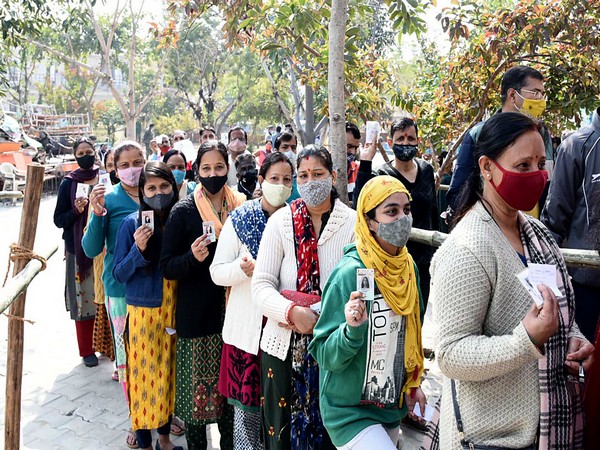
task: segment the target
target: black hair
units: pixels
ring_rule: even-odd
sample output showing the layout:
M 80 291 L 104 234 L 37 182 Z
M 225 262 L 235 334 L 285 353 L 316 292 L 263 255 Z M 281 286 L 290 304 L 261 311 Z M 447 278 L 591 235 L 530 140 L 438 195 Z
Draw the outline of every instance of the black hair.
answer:
M 95 152 L 95 145 L 93 141 L 88 137 L 82 137 L 78 139 L 73 143 L 73 154 L 75 154 L 77 150 L 77 149 L 81 144 L 86 143 L 90 145 Z
M 294 134 L 290 132 L 286 131 L 285 131 L 281 133 L 277 136 L 277 137 L 274 144 L 274 148 L 277 150 L 279 149 L 282 142 L 288 142 L 296 138 Z
M 248 139 L 247 138 L 247 132 L 240 126 L 236 126 L 234 127 L 229 129 L 228 134 L 228 143 L 231 139 L 231 135 L 233 131 L 237 131 L 240 130 L 243 132 L 245 141 L 247 144 Z
M 114 149 L 109 149 L 104 155 L 102 163 L 104 167 L 105 169 L 106 167 L 106 163 L 108 159 L 109 155 L 113 154 L 114 153 Z
M 156 125 L 154 123 L 150 123 L 149 126 L 149 128 L 152 128 Z
M 154 233 L 151 237 L 148 242 L 147 248 L 144 252 L 144 256 L 153 263 L 158 263 L 160 257 L 162 229 L 172 208 L 179 199 L 179 195 L 176 182 L 172 172 L 164 162 L 156 161 L 146 163 L 140 175 L 138 190 L 140 205 L 138 220 L 139 225 L 143 224 L 142 217 L 142 211 L 148 211 L 153 209 L 144 201 L 144 189 L 146 182 L 149 177 L 157 177 L 166 180 L 171 184 L 174 195 L 168 207 L 159 215 L 155 213 L 155 222 Z M 164 224 L 161 216 L 164 218 Z
M 234 164 L 237 171 L 239 164 L 240 164 L 246 160 L 252 161 L 256 167 L 256 162 L 253 155 L 245 153 L 243 153 L 239 155 L 235 158 Z
M 456 225 L 474 205 L 477 201 L 482 199 L 483 189 L 478 161 L 482 155 L 495 161 L 521 136 L 530 131 L 540 132 L 540 125 L 526 115 L 516 112 L 503 112 L 492 116 L 482 127 L 476 144 L 474 157 L 475 167 L 470 177 L 460 190 L 456 212 L 452 220 L 452 226 Z
M 202 135 L 205 131 L 209 131 L 216 135 L 216 132 L 214 128 L 210 126 L 205 126 L 201 128 L 200 132 L 200 136 L 202 136 Z
M 280 125 L 279 124 L 276 128 L 276 132 L 281 132 L 281 128 L 282 129 Z
M 265 179 L 268 171 L 272 165 L 282 162 L 289 164 L 292 174 L 294 173 L 294 168 L 292 163 L 289 159 L 284 153 L 278 152 L 272 152 L 267 155 L 264 160 L 260 168 L 259 172 L 259 176 Z
M 223 143 L 219 141 L 213 140 L 209 140 L 200 145 L 195 163 L 197 172 L 199 169 L 201 160 L 203 155 L 208 152 L 215 150 L 219 152 L 223 158 L 227 168 L 229 168 L 229 162 L 227 149 Z
M 416 122 L 412 118 L 408 117 L 402 117 L 401 119 L 392 123 L 390 129 L 390 133 L 389 138 L 393 140 L 395 132 L 399 131 L 403 131 L 410 127 L 414 127 L 416 137 L 418 137 L 418 128 Z
M 346 133 L 350 132 L 356 140 L 361 138 L 361 134 L 359 129 L 357 125 L 353 123 L 349 122 L 346 122 L 345 127 Z
M 515 66 L 506 71 L 501 80 L 501 99 L 503 106 L 507 99 L 508 90 L 511 88 L 518 91 L 527 84 L 527 78 L 532 78 L 544 81 L 543 75 L 537 70 L 528 66 L 518 65 L 520 66 Z
M 119 160 L 122 152 L 129 150 L 138 150 L 143 158 L 145 159 L 145 153 L 140 144 L 135 141 L 131 140 L 123 140 L 118 143 L 114 148 L 114 163 L 116 167 Z
M 170 158 L 175 155 L 179 155 L 183 158 L 185 166 L 186 164 L 187 166 L 187 160 L 183 152 L 179 150 L 172 149 L 167 152 L 163 157 L 162 162 L 167 163 Z
M 333 174 L 333 164 L 332 160 L 331 155 L 328 150 L 324 147 L 311 144 L 303 148 L 298 155 L 296 163 L 298 168 L 299 168 L 301 161 L 314 157 L 319 159 L 329 172 L 331 174 Z M 339 195 L 335 187 L 332 187 L 332 193 L 331 200 L 332 204 L 335 199 L 339 197 Z

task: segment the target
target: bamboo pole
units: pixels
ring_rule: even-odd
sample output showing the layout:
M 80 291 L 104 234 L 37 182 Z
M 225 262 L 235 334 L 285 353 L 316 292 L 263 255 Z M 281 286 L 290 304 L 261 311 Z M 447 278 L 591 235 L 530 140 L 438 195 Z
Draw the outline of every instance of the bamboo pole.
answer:
M 595 251 L 590 250 L 568 249 L 564 249 L 560 248 L 561 252 L 568 266 L 577 267 L 583 267 L 587 268 L 600 269 L 600 255 Z M 438 231 L 422 230 L 423 229 L 412 228 L 410 238 L 411 241 L 435 247 L 440 247 L 449 235 Z
M 36 259 L 29 261 L 23 270 L 7 281 L 6 285 L 0 290 L 0 314 L 4 312 L 17 298 L 22 292 L 26 290 L 31 282 L 41 270 L 43 264 L 38 260 Z M 55 244 L 52 248 L 41 254 L 47 261 L 58 249 L 58 244 Z
M 10 309 L 11 318 L 8 323 L 8 337 L 5 416 L 5 450 L 18 450 L 20 446 L 21 394 L 23 359 L 24 325 L 23 321 L 18 319 L 24 316 L 26 292 L 22 292 Z M 28 249 L 32 251 L 34 245 L 37 227 L 40 201 L 43 189 L 44 169 L 42 165 L 35 163 L 27 166 L 27 181 L 21 219 L 18 245 Z M 28 261 L 20 259 L 15 262 L 13 275 L 17 275 L 26 265 Z

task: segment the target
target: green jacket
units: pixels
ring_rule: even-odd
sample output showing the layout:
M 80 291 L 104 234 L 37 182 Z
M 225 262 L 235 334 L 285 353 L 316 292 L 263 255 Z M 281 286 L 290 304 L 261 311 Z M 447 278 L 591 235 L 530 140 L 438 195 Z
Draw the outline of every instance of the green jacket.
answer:
M 366 368 L 368 321 L 356 328 L 346 324 L 344 309 L 351 293 L 356 290 L 356 269 L 365 268 L 358 254 L 355 243 L 344 248 L 344 256 L 330 276 L 324 289 L 322 299 L 322 311 L 315 327 L 313 339 L 308 350 L 318 362 L 320 369 L 320 408 L 323 422 L 335 446 L 339 447 L 347 443 L 365 428 L 372 425 L 381 424 L 389 428 L 396 427 L 408 412 L 405 402 L 402 408 L 382 408 L 372 405 L 359 404 L 361 397 Z M 422 322 L 424 316 L 422 295 L 419 289 Z M 416 282 L 419 287 L 419 274 L 415 264 Z

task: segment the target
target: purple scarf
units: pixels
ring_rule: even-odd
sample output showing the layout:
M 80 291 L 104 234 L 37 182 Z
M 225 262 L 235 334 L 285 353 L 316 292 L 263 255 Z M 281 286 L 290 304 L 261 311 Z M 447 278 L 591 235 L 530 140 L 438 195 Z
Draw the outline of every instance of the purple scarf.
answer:
M 72 207 L 76 215 L 76 219 L 73 225 L 74 243 L 77 268 L 77 273 L 84 278 L 86 278 L 93 264 L 92 259 L 88 258 L 83 251 L 82 244 L 81 245 L 84 230 L 87 220 L 89 208 L 87 204 L 84 210 L 80 215 L 77 211 L 75 205 L 75 199 L 77 188 L 77 184 L 92 180 L 98 176 L 99 169 L 96 165 L 91 169 L 83 169 L 79 168 L 69 173 L 66 177 L 72 180 L 70 195 Z

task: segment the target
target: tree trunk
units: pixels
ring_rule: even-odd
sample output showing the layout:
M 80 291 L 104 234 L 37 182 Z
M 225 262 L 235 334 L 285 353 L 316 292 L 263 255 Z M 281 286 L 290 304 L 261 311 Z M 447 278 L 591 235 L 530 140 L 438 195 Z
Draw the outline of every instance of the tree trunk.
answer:
M 315 140 L 315 125 L 314 102 L 314 91 L 311 86 L 307 84 L 305 87 L 305 125 L 304 129 L 306 144 L 314 144 Z
M 334 168 L 337 172 L 336 187 L 342 201 L 348 204 L 348 191 L 345 120 L 344 71 L 344 52 L 347 14 L 348 0 L 332 0 L 331 13 L 331 18 L 329 26 L 329 51 L 328 74 L 328 90 L 330 121 L 330 149 L 333 158 Z

